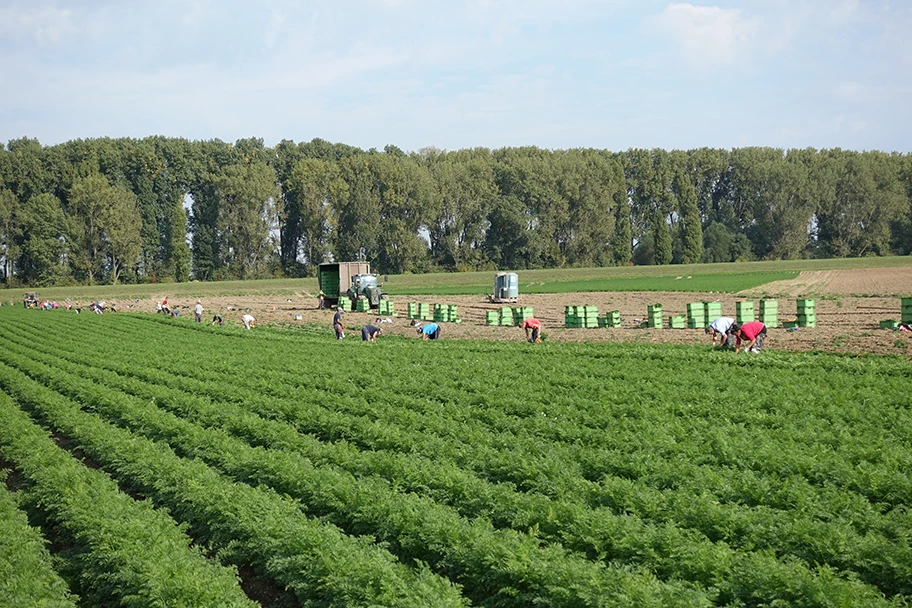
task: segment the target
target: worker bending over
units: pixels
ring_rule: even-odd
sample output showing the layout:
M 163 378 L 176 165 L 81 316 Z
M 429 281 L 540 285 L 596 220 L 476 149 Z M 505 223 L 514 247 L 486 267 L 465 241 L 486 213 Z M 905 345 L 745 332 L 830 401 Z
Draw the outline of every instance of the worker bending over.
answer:
M 531 343 L 537 343 L 541 342 L 540 335 L 542 324 L 537 318 L 526 318 L 520 326 L 525 332 L 527 341 Z
M 256 319 L 253 315 L 245 314 L 241 316 L 241 320 L 246 330 L 250 330 L 253 327 L 255 327 Z
M 731 328 L 735 323 L 734 319 L 727 317 L 718 317 L 710 325 L 705 328 L 705 332 L 711 335 L 713 345 L 716 344 L 717 335 L 719 339 L 719 346 L 725 346 L 732 347 L 734 344 L 734 336 L 728 333 Z
M 376 342 L 376 337 L 383 334 L 383 330 L 373 325 L 367 325 L 362 328 L 361 333 L 362 337 L 362 341 Z
M 767 328 L 761 321 L 752 321 L 739 326 L 733 325 L 729 332 L 736 338 L 735 352 L 737 353 L 741 347 L 743 341 L 748 343 L 742 348 L 746 351 L 757 353 L 762 349 L 767 333 Z
M 440 336 L 440 326 L 435 323 L 429 323 L 425 325 L 417 327 L 417 332 L 421 337 L 422 340 L 437 340 Z

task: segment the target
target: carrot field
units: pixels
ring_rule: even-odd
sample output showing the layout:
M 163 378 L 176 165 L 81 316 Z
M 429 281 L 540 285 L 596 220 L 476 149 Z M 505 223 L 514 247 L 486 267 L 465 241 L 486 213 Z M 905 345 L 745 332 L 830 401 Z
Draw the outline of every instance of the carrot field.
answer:
M 901 606 L 912 605 L 912 367 L 904 357 L 782 352 L 737 355 L 696 346 L 648 344 L 503 343 L 448 340 L 429 342 L 386 335 L 375 343 L 334 339 L 324 327 L 266 328 L 213 327 L 166 317 L 126 313 L 95 315 L 4 307 L 0 308 L 0 495 L 0 597 L 12 598 L 11 606 L 302 606 L 478 606 L 503 608 L 537 606 Z

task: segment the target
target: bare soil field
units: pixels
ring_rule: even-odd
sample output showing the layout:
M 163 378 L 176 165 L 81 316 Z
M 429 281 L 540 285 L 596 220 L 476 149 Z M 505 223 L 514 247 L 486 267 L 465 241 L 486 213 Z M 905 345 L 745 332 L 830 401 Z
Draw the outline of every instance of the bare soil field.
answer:
M 893 296 L 912 295 L 912 270 L 905 268 L 874 268 L 872 269 L 846 269 L 815 271 L 802 271 L 795 279 L 773 282 L 743 293 L 756 295 L 757 293 L 796 297 L 813 297 L 818 295 L 833 296 L 861 296 L 888 295 Z
M 869 285 L 879 290 L 912 293 L 912 274 L 887 269 L 882 272 L 858 270 L 803 273 L 793 281 L 771 283 L 744 294 L 660 292 L 605 292 L 523 295 L 518 305 L 534 307 L 535 316 L 543 321 L 545 340 L 559 342 L 618 342 L 676 344 L 710 344 L 703 330 L 644 329 L 637 326 L 645 318 L 648 304 L 662 303 L 664 317 L 686 313 L 686 303 L 701 301 L 722 301 L 723 315 L 735 317 L 735 301 L 758 298 L 765 294 L 778 294 L 780 322 L 796 318 L 796 299 L 788 293 L 816 299 L 818 327 L 790 331 L 780 328 L 770 329 L 766 348 L 783 350 L 897 354 L 912 356 L 912 334 L 879 328 L 879 320 L 900 318 L 900 297 L 841 295 L 846 291 L 854 293 Z M 204 322 L 209 322 L 214 314 L 222 314 L 228 323 L 239 324 L 240 315 L 248 311 L 258 319 L 258 324 L 279 326 L 312 325 L 325 327 L 328 337 L 332 336 L 331 321 L 333 310 L 316 310 L 316 300 L 312 294 L 297 294 L 289 297 L 253 296 L 207 298 L 202 301 L 205 308 Z M 458 304 L 461 323 L 442 323 L 442 337 L 499 341 L 522 341 L 525 333 L 517 328 L 484 325 L 485 311 L 499 309 L 501 305 L 488 303 L 475 296 L 395 297 L 397 315 L 381 325 L 387 335 L 400 335 L 418 339 L 405 314 L 408 302 Z M 564 308 L 568 305 L 596 305 L 601 313 L 619 309 L 623 320 L 621 328 L 577 329 L 564 328 Z M 375 320 L 376 313 L 346 312 L 344 318 L 352 339 L 359 339 L 358 328 Z M 155 313 L 156 300 L 118 302 L 121 310 Z M 182 317 L 191 316 L 196 299 L 172 298 L 169 303 L 180 307 Z

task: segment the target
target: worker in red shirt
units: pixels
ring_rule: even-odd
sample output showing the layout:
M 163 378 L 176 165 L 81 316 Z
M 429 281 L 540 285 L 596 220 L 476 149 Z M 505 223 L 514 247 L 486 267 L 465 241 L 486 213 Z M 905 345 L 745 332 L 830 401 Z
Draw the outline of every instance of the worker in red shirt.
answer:
M 520 327 L 525 330 L 526 338 L 529 343 L 537 343 L 541 342 L 540 338 L 540 334 L 542 326 L 541 322 L 537 319 L 531 317 L 524 320 Z
M 747 342 L 743 350 L 750 351 L 757 353 L 762 349 L 767 332 L 766 325 L 759 321 L 752 321 L 739 326 L 735 325 L 729 330 L 736 340 L 735 352 L 737 353 L 741 346 L 742 342 Z

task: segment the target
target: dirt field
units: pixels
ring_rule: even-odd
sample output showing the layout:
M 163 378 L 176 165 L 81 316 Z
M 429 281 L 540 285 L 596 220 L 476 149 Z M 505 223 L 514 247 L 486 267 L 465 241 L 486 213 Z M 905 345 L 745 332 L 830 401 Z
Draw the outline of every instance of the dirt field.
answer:
M 725 294 L 665 292 L 609 292 L 531 295 L 521 296 L 520 305 L 534 307 L 535 316 L 543 321 L 546 340 L 564 342 L 621 342 L 709 344 L 709 339 L 702 330 L 643 329 L 636 326 L 646 317 L 647 305 L 658 303 L 663 304 L 663 316 L 685 314 L 687 302 L 722 301 L 724 315 L 735 317 L 735 301 L 748 298 L 756 300 L 764 294 L 778 294 L 780 322 L 796 318 L 796 295 L 816 298 L 818 327 L 788 331 L 780 328 L 770 329 L 766 348 L 800 351 L 821 350 L 835 352 L 904 354 L 912 357 L 912 334 L 878 328 L 880 319 L 900 319 L 900 297 L 840 295 L 867 291 L 912 293 L 912 272 L 851 270 L 803 273 L 795 280 L 772 283 L 740 296 Z M 208 322 L 214 313 L 222 314 L 228 322 L 239 323 L 239 316 L 249 309 L 261 325 L 312 324 L 324 326 L 330 336 L 332 310 L 318 311 L 312 294 L 301 294 L 288 298 L 259 296 L 204 298 L 204 321 Z M 415 296 L 397 298 L 393 296 L 399 316 L 382 325 L 387 335 L 416 336 L 405 316 L 408 302 L 458 304 L 462 323 L 442 323 L 444 337 L 504 341 L 522 341 L 524 333 L 517 328 L 484 325 L 485 311 L 498 309 L 500 305 L 487 303 L 474 296 L 425 297 Z M 568 305 L 596 305 L 601 313 L 619 309 L 623 320 L 621 328 L 601 329 L 564 329 L 564 307 Z M 374 320 L 377 314 L 350 312 L 344 315 L 352 339 L 359 339 L 357 328 Z M 122 309 L 154 313 L 156 300 L 117 303 Z M 170 303 L 181 307 L 181 316 L 191 316 L 195 299 L 170 299 Z

